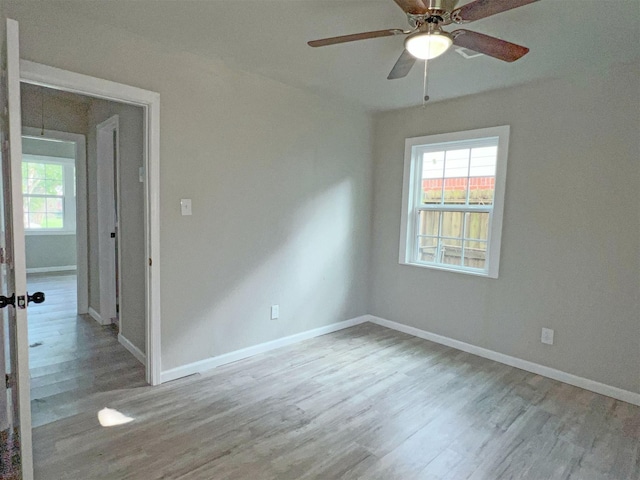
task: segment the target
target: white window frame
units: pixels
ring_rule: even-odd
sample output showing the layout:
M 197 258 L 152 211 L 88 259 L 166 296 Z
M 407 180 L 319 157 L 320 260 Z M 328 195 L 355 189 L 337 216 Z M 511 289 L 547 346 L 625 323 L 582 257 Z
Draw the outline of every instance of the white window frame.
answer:
M 403 183 L 401 227 L 399 251 L 399 260 L 400 264 L 494 278 L 498 278 L 504 205 L 510 126 L 502 126 L 409 138 L 405 139 L 405 149 Z M 495 187 L 493 206 L 445 205 L 426 208 L 437 211 L 486 212 L 490 214 L 490 223 L 485 266 L 483 270 L 457 265 L 417 262 L 417 218 L 419 211 L 425 209 L 420 199 L 422 174 L 422 155 L 413 154 L 421 147 L 432 145 L 469 141 L 497 137 L 498 141 Z
M 76 198 L 74 194 L 76 188 L 74 171 L 75 167 L 75 158 L 54 157 L 30 154 L 23 154 L 22 163 L 29 163 L 55 164 L 64 166 L 63 226 L 63 228 L 41 228 L 43 229 L 29 228 L 25 223 L 25 235 L 68 235 L 76 233 Z M 23 192 L 23 198 L 28 195 Z

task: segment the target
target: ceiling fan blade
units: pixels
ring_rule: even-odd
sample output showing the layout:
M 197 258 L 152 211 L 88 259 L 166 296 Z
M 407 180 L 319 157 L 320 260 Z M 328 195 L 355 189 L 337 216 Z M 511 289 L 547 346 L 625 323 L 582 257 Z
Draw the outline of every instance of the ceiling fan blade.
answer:
M 412 55 L 405 49 L 402 53 L 389 74 L 387 80 L 403 78 L 407 76 L 417 59 Z
M 529 52 L 528 48 L 490 36 L 463 29 L 450 32 L 454 39 L 453 41 L 454 45 L 462 47 L 508 62 L 512 62 L 517 60 Z
M 427 13 L 428 10 L 422 0 L 393 0 L 407 13 L 417 15 L 423 14 Z
M 333 37 L 311 41 L 307 42 L 310 47 L 319 47 L 367 39 L 391 36 L 404 34 L 408 33 L 400 29 L 388 29 L 386 30 L 381 30 Z
M 461 23 L 470 22 L 484 18 L 538 1 L 539 0 L 476 0 L 452 11 L 451 16 L 452 20 L 456 23 Z

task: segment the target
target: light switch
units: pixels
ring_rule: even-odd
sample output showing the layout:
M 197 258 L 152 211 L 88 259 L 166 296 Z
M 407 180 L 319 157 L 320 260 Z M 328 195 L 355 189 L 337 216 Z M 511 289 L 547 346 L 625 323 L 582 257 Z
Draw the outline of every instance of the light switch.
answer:
M 183 216 L 187 216 L 192 215 L 192 203 L 191 199 L 181 199 L 180 203 L 181 207 L 181 213 Z

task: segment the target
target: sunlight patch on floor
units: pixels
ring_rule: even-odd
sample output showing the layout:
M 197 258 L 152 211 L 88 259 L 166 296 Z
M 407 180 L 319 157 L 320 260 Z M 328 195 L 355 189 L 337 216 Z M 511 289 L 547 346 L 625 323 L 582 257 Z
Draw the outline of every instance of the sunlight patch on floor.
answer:
M 128 423 L 134 420 L 133 418 L 129 417 L 114 409 L 104 408 L 98 412 L 98 419 L 101 426 L 106 427 L 121 425 Z

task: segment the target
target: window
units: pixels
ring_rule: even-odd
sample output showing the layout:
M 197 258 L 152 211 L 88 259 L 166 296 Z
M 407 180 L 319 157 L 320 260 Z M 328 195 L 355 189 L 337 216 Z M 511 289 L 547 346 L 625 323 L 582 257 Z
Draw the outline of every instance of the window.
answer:
M 75 232 L 76 215 L 75 206 L 75 170 L 74 159 L 62 158 L 23 154 L 22 171 L 23 202 L 25 231 L 29 233 L 70 233 Z
M 401 241 L 399 263 L 498 278 L 509 129 L 508 125 L 490 128 L 406 139 Z

